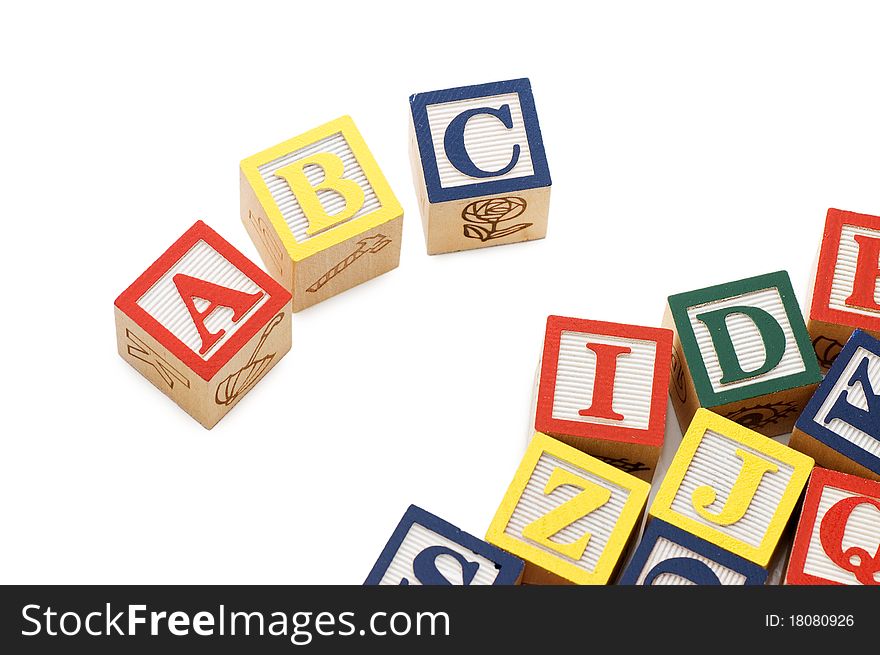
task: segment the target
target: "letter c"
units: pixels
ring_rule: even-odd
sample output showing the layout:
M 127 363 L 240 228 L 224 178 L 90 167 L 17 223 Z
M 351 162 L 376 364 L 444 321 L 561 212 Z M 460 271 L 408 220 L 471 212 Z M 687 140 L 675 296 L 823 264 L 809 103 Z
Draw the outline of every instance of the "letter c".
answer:
M 519 143 L 513 146 L 511 159 L 507 165 L 499 170 L 493 171 L 486 171 L 476 166 L 467 153 L 464 134 L 468 121 L 474 116 L 481 114 L 493 116 L 499 120 L 507 129 L 513 129 L 513 121 L 509 104 L 505 104 L 497 109 L 489 107 L 474 108 L 463 112 L 454 118 L 447 126 L 444 137 L 444 147 L 447 158 L 458 171 L 472 178 L 485 178 L 501 176 L 511 171 L 518 162 L 521 149 Z

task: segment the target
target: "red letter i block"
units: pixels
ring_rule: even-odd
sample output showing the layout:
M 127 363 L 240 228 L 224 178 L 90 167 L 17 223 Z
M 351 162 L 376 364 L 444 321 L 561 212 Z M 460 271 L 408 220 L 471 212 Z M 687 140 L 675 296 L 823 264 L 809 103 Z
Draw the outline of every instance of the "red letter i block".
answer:
M 181 237 L 127 289 L 117 299 L 115 305 L 118 350 L 120 355 L 205 427 L 210 429 L 242 398 L 291 347 L 291 294 L 200 220 Z
M 549 316 L 547 324 L 537 397 L 535 428 L 642 479 L 651 481 L 664 437 L 673 332 L 667 329 L 634 326 L 564 317 Z
M 812 473 L 807 489 L 786 575 L 786 584 L 817 585 L 880 585 L 880 483 L 817 467 Z
M 821 366 L 827 370 L 855 329 L 859 328 L 876 338 L 880 338 L 880 217 L 829 209 L 827 215 L 812 295 L 807 326 Z

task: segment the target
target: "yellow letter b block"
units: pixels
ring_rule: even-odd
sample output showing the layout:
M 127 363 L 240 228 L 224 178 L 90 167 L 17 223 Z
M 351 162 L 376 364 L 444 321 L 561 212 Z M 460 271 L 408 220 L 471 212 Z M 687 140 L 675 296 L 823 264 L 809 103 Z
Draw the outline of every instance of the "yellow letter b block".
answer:
M 813 467 L 813 459 L 708 410 L 698 409 L 651 506 L 650 515 L 672 524 L 763 567 L 767 567 Z
M 536 433 L 487 533 L 486 541 L 526 560 L 523 582 L 530 584 L 608 584 L 614 577 L 645 507 L 651 485 L 595 458 L 541 433 Z
M 241 217 L 267 268 L 293 294 L 293 311 L 298 311 L 397 267 L 399 262 L 403 211 L 351 118 L 344 116 L 241 161 Z

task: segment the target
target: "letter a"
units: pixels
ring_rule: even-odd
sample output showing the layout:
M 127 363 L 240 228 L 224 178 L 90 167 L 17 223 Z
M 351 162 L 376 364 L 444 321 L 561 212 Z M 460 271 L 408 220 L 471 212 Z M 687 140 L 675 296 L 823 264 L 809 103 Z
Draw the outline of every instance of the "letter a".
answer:
M 356 181 L 344 178 L 344 162 L 333 153 L 321 152 L 296 161 L 275 171 L 275 175 L 284 179 L 297 199 L 308 222 L 307 235 L 313 235 L 350 219 L 362 208 L 365 199 L 364 192 Z M 324 208 L 318 194 L 321 190 L 334 192 L 343 198 L 345 205 L 341 211 L 334 215 L 329 215 Z M 306 175 L 305 166 L 319 166 L 325 175 L 322 181 L 313 186 Z
M 264 295 L 263 291 L 252 294 L 225 287 L 183 274 L 176 274 L 172 279 L 199 333 L 202 343 L 199 354 L 204 355 L 210 350 L 225 333 L 223 328 L 214 333 L 210 332 L 204 322 L 217 307 L 227 307 L 233 310 L 232 321 L 237 323 Z M 209 302 L 209 306 L 202 312 L 198 311 L 194 303 L 194 298 L 199 298 Z
M 786 341 L 783 329 L 772 315 L 760 308 L 749 306 L 735 306 L 706 312 L 695 317 L 708 328 L 722 372 L 720 384 L 728 384 L 760 376 L 774 369 L 781 361 L 786 349 Z M 744 371 L 741 366 L 726 323 L 727 317 L 734 314 L 741 314 L 747 316 L 759 331 L 765 350 L 765 360 L 762 366 L 751 371 Z
M 614 411 L 612 407 L 618 357 L 632 352 L 630 347 L 596 343 L 587 343 L 586 347 L 597 355 L 591 406 L 578 412 L 582 416 L 600 418 L 620 421 L 626 418 L 621 414 Z
M 848 382 L 849 387 L 859 384 L 863 391 L 868 409 L 864 410 L 854 405 L 849 402 L 849 390 L 844 390 L 837 398 L 824 420 L 826 424 L 835 419 L 841 420 L 864 433 L 880 440 L 880 393 L 874 393 L 869 374 L 869 357 L 864 357 Z
M 736 480 L 729 494 L 725 505 L 718 514 L 713 514 L 705 509 L 716 501 L 716 491 L 710 486 L 706 485 L 696 488 L 692 495 L 692 504 L 698 515 L 707 520 L 722 526 L 730 525 L 740 520 L 745 514 L 765 474 L 772 474 L 778 472 L 778 467 L 771 462 L 748 451 L 737 449 L 735 455 L 744 461 Z
M 880 276 L 880 238 L 874 238 L 866 235 L 857 234 L 853 237 L 859 246 L 857 264 L 853 282 L 853 290 L 851 295 L 846 299 L 845 304 L 851 306 L 869 310 L 880 311 L 880 307 L 875 296 L 877 280 Z

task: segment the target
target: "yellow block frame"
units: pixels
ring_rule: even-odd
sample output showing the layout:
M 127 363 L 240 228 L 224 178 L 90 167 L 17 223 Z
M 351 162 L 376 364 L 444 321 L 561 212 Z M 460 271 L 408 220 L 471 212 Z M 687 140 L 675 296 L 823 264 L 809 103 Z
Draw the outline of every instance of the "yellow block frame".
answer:
M 701 538 L 766 568 L 798 501 L 814 465 L 814 459 L 708 410 L 700 408 L 696 413 L 667 471 L 649 511 L 650 515 L 679 527 Z M 793 473 L 759 546 L 755 547 L 725 533 L 674 511 L 671 505 L 707 429 L 712 431 L 793 467 Z
M 650 484 L 635 477 L 540 432 L 536 432 L 488 529 L 486 539 L 491 543 L 541 568 L 576 584 L 587 585 L 597 585 L 608 584 L 627 546 L 629 539 L 639 520 L 645 507 L 650 490 Z M 507 535 L 504 531 L 536 466 L 541 455 L 545 453 L 565 461 L 630 491 L 629 495 L 594 570 L 589 572 L 562 558 L 524 541 Z
M 403 210 L 361 135 L 350 116 L 345 115 L 277 145 L 242 160 L 240 167 L 292 260 L 301 261 L 318 252 L 343 242 L 402 215 Z M 348 144 L 380 203 L 379 209 L 331 228 L 301 243 L 297 241 L 284 219 L 258 169 L 262 165 L 333 135 L 341 132 Z

